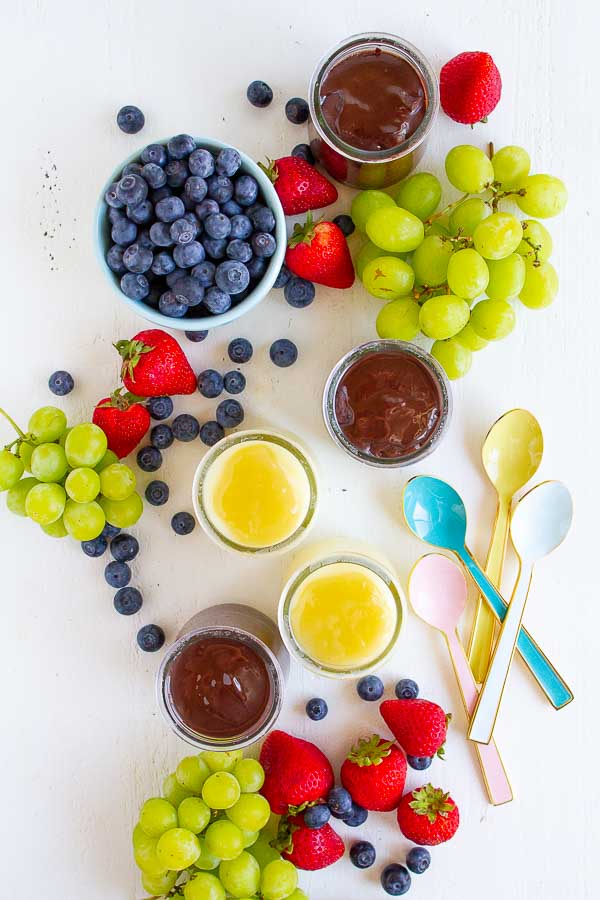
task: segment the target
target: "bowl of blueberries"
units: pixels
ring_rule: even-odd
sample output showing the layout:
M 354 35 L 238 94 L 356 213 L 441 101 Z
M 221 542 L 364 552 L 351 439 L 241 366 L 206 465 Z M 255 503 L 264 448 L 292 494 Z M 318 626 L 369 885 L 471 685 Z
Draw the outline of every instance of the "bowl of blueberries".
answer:
M 113 174 L 102 192 L 95 218 L 95 243 L 101 266 L 122 301 L 141 316 L 159 326 L 177 330 L 204 331 L 231 322 L 256 306 L 272 288 L 283 263 L 287 239 L 284 213 L 271 181 L 255 162 L 244 153 L 220 141 L 181 134 L 170 139 L 153 143 L 129 157 Z

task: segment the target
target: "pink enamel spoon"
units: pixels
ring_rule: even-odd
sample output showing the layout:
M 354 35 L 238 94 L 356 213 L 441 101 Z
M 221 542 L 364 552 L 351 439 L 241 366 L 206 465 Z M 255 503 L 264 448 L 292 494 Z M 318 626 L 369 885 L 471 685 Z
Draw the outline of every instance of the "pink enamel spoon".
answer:
M 457 630 L 458 623 L 466 605 L 467 597 L 467 585 L 462 569 L 448 558 L 440 554 L 433 553 L 422 556 L 412 569 L 409 580 L 409 597 L 412 608 L 423 621 L 442 632 L 445 637 L 467 717 L 470 719 L 478 700 L 478 689 Z M 497 747 L 493 740 L 488 744 L 475 744 L 488 796 L 492 805 L 500 805 L 513 800 L 512 790 Z

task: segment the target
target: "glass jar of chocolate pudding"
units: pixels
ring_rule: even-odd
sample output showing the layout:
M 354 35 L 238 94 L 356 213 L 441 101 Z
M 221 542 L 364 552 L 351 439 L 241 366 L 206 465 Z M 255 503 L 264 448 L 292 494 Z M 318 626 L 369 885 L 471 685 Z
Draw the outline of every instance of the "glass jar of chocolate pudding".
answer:
M 334 441 L 355 459 L 373 466 L 384 468 L 402 467 L 418 462 L 433 452 L 446 432 L 451 416 L 452 404 L 449 383 L 442 368 L 431 355 L 414 344 L 391 340 L 377 340 L 356 347 L 343 357 L 332 370 L 325 387 L 323 401 L 323 414 L 327 428 Z
M 176 640 L 166 652 L 157 675 L 157 691 L 159 705 L 167 721 L 178 736 L 199 749 L 214 750 L 233 750 L 245 747 L 261 739 L 274 725 L 282 706 L 284 685 L 289 669 L 289 656 L 274 622 L 258 610 L 239 604 L 224 604 L 210 607 L 198 613 L 183 626 Z
M 439 84 L 432 67 L 420 51 L 410 43 L 391 34 L 366 33 L 352 36 L 333 49 L 319 62 L 312 76 L 309 91 L 309 137 L 314 156 L 336 180 L 361 189 L 380 188 L 396 183 L 408 175 L 422 155 L 425 141 L 439 109 Z

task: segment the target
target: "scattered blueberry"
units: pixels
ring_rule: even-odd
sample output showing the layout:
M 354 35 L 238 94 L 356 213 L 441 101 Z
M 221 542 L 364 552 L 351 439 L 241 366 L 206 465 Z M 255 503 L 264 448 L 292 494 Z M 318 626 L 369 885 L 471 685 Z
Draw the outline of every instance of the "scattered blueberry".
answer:
M 125 133 L 130 134 L 136 134 L 144 127 L 145 121 L 144 113 L 137 107 L 132 105 L 128 105 L 123 107 L 118 111 L 117 118 L 118 127 Z
M 289 305 L 295 308 L 304 308 L 313 302 L 316 293 L 314 284 L 307 280 L 298 277 L 292 276 L 287 281 L 284 286 L 284 296 Z
M 429 851 L 423 847 L 418 846 L 412 848 L 408 853 L 406 859 L 406 864 L 409 870 L 416 874 L 422 874 L 428 869 L 431 862 L 431 856 Z
M 170 225 L 166 222 L 156 222 L 151 225 L 149 232 L 150 237 L 154 244 L 161 247 L 171 247 L 174 243 L 170 233 Z
M 398 699 L 416 699 L 419 694 L 419 688 L 416 682 L 411 679 L 406 678 L 398 681 L 395 687 L 395 694 Z
M 131 587 L 125 587 L 118 590 L 115 595 L 113 602 L 115 610 L 122 615 L 133 615 L 139 611 L 143 603 L 143 599 L 141 593 L 137 588 Z
M 255 256 L 262 258 L 270 258 L 275 252 L 277 244 L 275 238 L 271 234 L 263 232 L 256 232 L 251 239 L 251 246 Z
M 135 223 L 124 217 L 114 222 L 111 231 L 111 237 L 114 243 L 123 246 L 128 246 L 137 238 L 137 227 Z
M 432 757 L 418 757 L 407 755 L 407 764 L 412 768 L 416 770 L 421 771 L 429 768 L 432 762 Z
M 344 214 L 340 214 L 333 219 L 334 224 L 336 224 L 347 238 L 349 236 L 355 231 L 355 226 L 352 218 L 348 215 Z
M 171 290 L 163 293 L 160 297 L 158 306 L 161 313 L 166 316 L 170 317 L 179 318 L 183 317 L 187 312 L 189 307 Z
M 184 204 L 180 198 L 175 196 L 171 196 L 157 202 L 155 209 L 155 213 L 158 219 L 165 223 L 171 223 L 178 219 L 183 217 L 185 210 Z
M 172 431 L 175 438 L 180 441 L 184 442 L 188 442 L 195 439 L 199 433 L 200 427 L 196 418 L 189 414 L 180 414 L 172 421 Z
M 304 812 L 303 818 L 305 826 L 312 829 L 319 829 L 328 823 L 331 817 L 331 813 L 327 805 L 323 804 L 319 804 L 307 808 Z
M 74 386 L 74 381 L 72 376 L 67 372 L 63 370 L 56 370 L 49 378 L 48 383 L 50 391 L 57 396 L 65 396 L 73 390 Z
M 409 889 L 411 885 L 411 879 L 410 874 L 406 868 L 399 864 L 391 864 L 386 866 L 381 875 L 381 883 L 385 892 L 393 896 L 397 896 L 405 894 Z
M 217 287 L 210 287 L 207 291 L 204 300 L 204 305 L 208 311 L 214 315 L 224 314 L 231 306 L 231 298 L 229 294 Z
M 146 182 L 140 175 L 130 174 L 122 177 L 118 183 L 116 189 L 118 198 L 125 204 L 133 207 L 142 202 L 146 199 L 148 192 L 148 186 Z
M 234 193 L 235 199 L 242 207 L 250 207 L 257 199 L 259 191 L 257 182 L 255 178 L 249 175 L 241 175 L 236 179 Z
M 155 420 L 160 421 L 169 417 L 173 411 L 173 402 L 171 398 L 167 396 L 162 396 L 158 397 L 153 397 L 148 399 L 146 406 L 150 415 Z
M 179 512 L 172 517 L 171 522 L 172 529 L 179 535 L 186 535 L 192 532 L 195 526 L 195 518 L 188 512 Z
M 327 804 L 332 815 L 336 818 L 341 819 L 351 811 L 353 802 L 350 794 L 344 787 L 333 787 L 327 796 Z
M 192 342 L 201 342 L 205 340 L 208 335 L 208 331 L 204 330 L 205 331 L 185 331 L 185 335 L 188 340 Z
M 374 675 L 368 675 L 359 680 L 356 687 L 359 697 L 366 701 L 376 701 L 380 699 L 384 692 L 384 686 L 382 680 L 378 677 Z
M 212 446 L 225 436 L 224 428 L 217 422 L 212 420 L 203 424 L 200 429 L 200 439 L 206 446 Z
M 162 456 L 159 450 L 151 446 L 146 446 L 139 450 L 136 457 L 139 468 L 147 472 L 152 472 L 158 470 L 162 464 Z
M 360 869 L 364 869 L 368 868 L 374 864 L 376 857 L 376 852 L 374 847 L 369 841 L 358 841 L 351 846 L 349 855 L 350 859 L 354 866 Z
M 138 632 L 137 637 L 137 644 L 143 651 L 150 652 L 154 652 L 160 649 L 163 645 L 165 641 L 165 635 L 163 629 L 156 625 L 151 624 L 143 626 Z
M 175 270 L 176 265 L 171 255 L 167 251 L 162 251 L 154 256 L 151 268 L 152 273 L 156 275 L 167 275 Z
M 220 402 L 216 410 L 216 421 L 224 428 L 234 428 L 240 425 L 244 418 L 244 412 L 242 406 L 237 400 L 227 399 Z
M 199 392 L 205 397 L 210 399 L 218 397 L 222 393 L 224 385 L 224 380 L 220 373 L 213 369 L 208 369 L 198 374 L 197 380 Z
M 214 173 L 215 169 L 214 159 L 210 151 L 203 148 L 198 148 L 191 153 L 188 160 L 189 171 L 194 175 L 199 176 L 206 179 Z
M 255 80 L 249 84 L 246 92 L 247 100 L 254 106 L 260 108 L 265 108 L 273 101 L 273 92 L 268 84 L 261 80 Z
M 275 228 L 276 223 L 274 214 L 269 208 L 259 204 L 249 215 L 252 224 L 257 232 L 267 233 L 271 233 Z
M 128 206 L 126 211 L 128 218 L 138 225 L 145 224 L 151 221 L 153 217 L 153 204 L 147 199 L 132 208 Z
M 303 159 L 311 165 L 314 165 L 315 159 L 312 151 L 309 144 L 301 143 L 296 145 L 291 152 L 291 156 Z
M 294 124 L 302 124 L 307 121 L 309 113 L 308 103 L 303 98 L 295 97 L 287 101 L 285 107 L 285 114 L 289 121 Z
M 353 801 L 351 811 L 341 818 L 343 822 L 350 827 L 359 827 L 368 819 L 368 811 L 363 807 Z
M 154 480 L 148 484 L 145 490 L 145 496 L 147 501 L 154 506 L 160 506 L 165 504 L 169 497 L 169 490 L 168 486 L 165 482 L 158 480 Z
M 321 698 L 312 698 L 307 703 L 305 708 L 307 716 L 314 721 L 319 721 L 325 718 L 328 712 L 328 706 L 325 700 Z
M 153 261 L 153 255 L 152 251 L 141 246 L 137 243 L 134 243 L 125 249 L 123 256 L 123 263 L 129 271 L 138 274 L 143 274 L 149 270 Z
M 110 586 L 116 588 L 121 588 L 126 586 L 129 582 L 131 578 L 131 571 L 126 562 L 114 560 L 110 562 L 105 568 L 105 579 Z
M 227 245 L 226 254 L 229 259 L 238 261 L 246 264 L 252 257 L 252 248 L 248 242 L 238 239 L 232 239 Z
M 81 542 L 81 546 L 84 553 L 87 557 L 95 558 L 103 555 L 107 548 L 108 544 L 106 536 L 102 533 L 101 535 L 91 540 Z
M 225 390 L 231 394 L 238 394 L 244 391 L 246 384 L 246 378 L 240 371 L 232 371 L 227 373 L 226 373 L 223 379 Z
M 244 263 L 236 260 L 227 260 L 219 265 L 216 270 L 215 277 L 216 286 L 230 295 L 236 295 L 242 292 L 248 287 L 250 280 L 250 276 L 247 268 Z
M 229 358 L 235 363 L 244 363 L 249 361 L 253 354 L 253 348 L 251 342 L 244 338 L 236 338 L 229 343 L 228 350 Z
M 120 533 L 121 529 L 108 523 L 104 527 L 103 531 L 101 532 L 101 536 L 109 540 L 116 536 L 116 535 Z
M 248 216 L 242 213 L 231 216 L 231 238 L 234 239 L 246 240 L 252 234 L 253 228 L 252 222 Z
M 170 158 L 178 160 L 190 155 L 195 150 L 196 146 L 194 138 L 186 134 L 180 134 L 170 139 L 167 144 L 167 150 Z
M 182 217 L 174 221 L 171 225 L 169 230 L 172 241 L 176 244 L 187 244 L 194 240 L 198 234 L 198 227 L 194 222 Z
M 163 450 L 171 446 L 174 440 L 174 436 L 171 427 L 165 424 L 160 424 L 153 427 L 150 431 L 150 439 L 152 446 L 159 450 Z
M 269 351 L 271 360 L 277 367 L 288 367 L 296 362 L 298 355 L 298 351 L 296 345 L 288 339 L 277 339 L 271 346 Z
M 232 181 L 226 175 L 213 175 L 207 180 L 208 188 L 208 194 L 209 198 L 214 200 L 221 205 L 233 198 L 234 192 L 234 186 Z
M 292 276 L 289 270 L 285 264 L 282 264 L 281 268 L 279 272 L 273 285 L 274 289 L 279 289 L 283 288 L 287 285 L 289 281 Z
M 150 288 L 148 280 L 143 274 L 137 274 L 128 272 L 121 277 L 120 285 L 122 292 L 130 299 L 138 301 L 142 300 L 148 296 L 150 292 Z
M 166 164 L 165 171 L 167 178 L 167 185 L 172 188 L 179 188 L 183 186 L 189 176 L 189 170 L 185 161 L 172 159 Z
M 121 533 L 112 540 L 110 547 L 111 553 L 114 559 L 121 562 L 128 562 L 134 559 L 137 555 L 139 551 L 139 544 L 137 540 L 134 536 L 125 533 Z

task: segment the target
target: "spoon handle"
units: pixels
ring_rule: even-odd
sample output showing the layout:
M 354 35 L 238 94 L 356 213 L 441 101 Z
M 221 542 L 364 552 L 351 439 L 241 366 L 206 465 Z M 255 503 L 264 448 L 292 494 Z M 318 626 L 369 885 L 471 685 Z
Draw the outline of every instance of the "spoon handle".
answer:
M 512 801 L 513 795 L 510 783 L 496 744 L 493 739 L 489 745 L 476 744 L 476 749 L 490 803 L 494 805 L 499 805 Z M 467 717 L 471 717 L 476 706 L 478 698 L 477 686 L 457 631 L 444 633 Z
M 477 683 L 483 683 L 490 663 L 496 620 L 493 613 L 480 594 L 478 598 L 475 617 L 468 650 L 469 662 Z M 501 494 L 498 500 L 497 512 L 486 562 L 485 573 L 494 586 L 500 586 L 509 530 L 510 500 Z
M 536 681 L 551 703 L 556 709 L 560 709 L 573 700 L 573 693 L 555 668 L 531 636 L 525 627 L 521 626 L 517 643 L 517 649 Z M 503 598 L 485 575 L 466 547 L 454 551 L 487 601 L 498 619 L 502 622 L 506 613 L 507 605 Z

